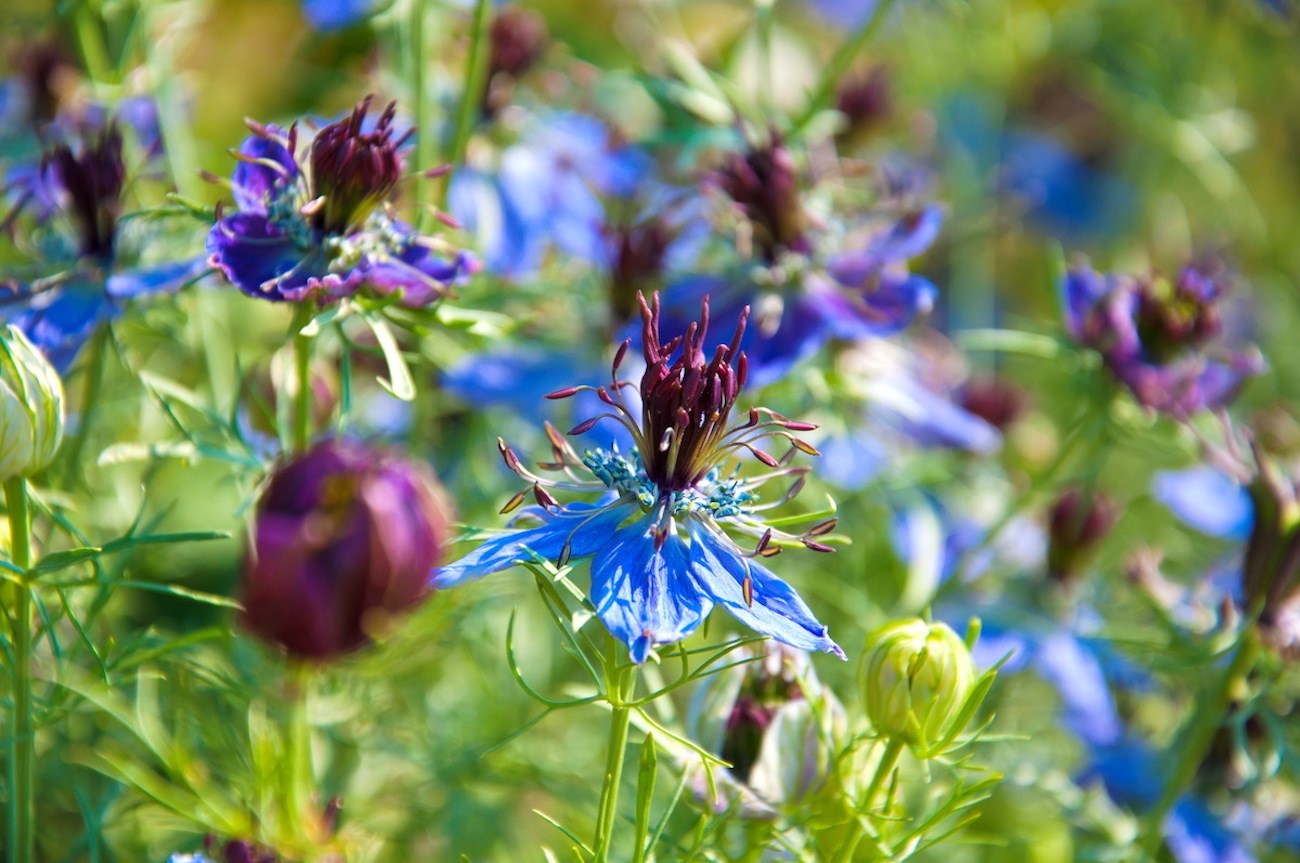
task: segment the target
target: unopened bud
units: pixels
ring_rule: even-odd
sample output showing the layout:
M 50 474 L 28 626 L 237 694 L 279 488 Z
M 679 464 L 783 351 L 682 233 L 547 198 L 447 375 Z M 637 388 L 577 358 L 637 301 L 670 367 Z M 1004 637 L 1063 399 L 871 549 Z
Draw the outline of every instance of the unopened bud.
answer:
M 58 373 L 45 357 L 16 326 L 8 325 L 0 335 L 0 407 L 4 421 L 0 429 L 0 480 L 30 476 L 43 468 L 52 461 L 62 438 L 65 416 L 63 387 Z
M 1115 507 L 1108 497 L 1100 493 L 1088 493 L 1078 488 L 1071 488 L 1064 492 L 1051 509 L 1049 520 L 1049 540 L 1047 558 L 1049 575 L 1055 580 L 1065 582 L 1078 575 L 1087 564 L 1099 543 L 1105 538 L 1117 520 Z
M 867 659 L 863 667 L 862 682 L 867 714 L 878 732 L 885 736 L 905 742 L 914 749 L 928 751 L 961 731 L 957 724 L 978 677 L 969 649 L 950 627 L 942 623 L 927 623 L 918 617 L 889 624 L 879 629 L 869 638 Z

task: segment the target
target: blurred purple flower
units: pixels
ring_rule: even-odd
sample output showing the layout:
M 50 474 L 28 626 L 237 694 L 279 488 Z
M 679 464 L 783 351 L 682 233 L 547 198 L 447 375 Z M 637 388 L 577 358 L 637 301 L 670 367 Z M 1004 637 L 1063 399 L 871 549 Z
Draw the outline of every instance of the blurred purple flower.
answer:
M 628 457 L 615 450 L 589 449 L 580 457 L 562 436 L 548 428 L 553 457 L 549 467 L 566 473 L 565 480 L 545 479 L 528 470 L 503 440 L 497 442 L 508 467 L 530 484 L 541 526 L 500 534 L 434 574 L 434 585 L 443 588 L 471 581 L 531 559 L 548 557 L 563 565 L 573 558 L 591 557 L 592 603 L 608 630 L 629 646 L 634 662 L 643 662 L 655 644 L 678 642 L 696 629 L 719 603 L 749 628 L 800 649 L 842 653 L 794 590 L 756 560 L 774 554 L 774 537 L 819 551 L 831 550 L 815 539 L 833 528 L 834 522 L 822 523 L 797 536 L 767 526 L 757 505 L 756 489 L 768 479 L 804 473 L 758 448 L 765 440 L 792 441 L 791 453 L 812 450 L 795 436 L 814 427 L 755 409 L 744 422 L 731 423 L 731 412 L 745 380 L 746 359 L 739 347 L 746 322 L 742 315 L 731 341 L 705 353 L 709 316 L 707 301 L 685 336 L 660 342 L 660 309 L 657 297 L 653 308 L 642 301 L 644 370 L 639 384 L 641 408 L 633 412 L 622 394 L 634 385 L 617 377 L 627 345 L 614 360 L 611 383 L 596 390 L 605 411 L 573 428 L 572 434 L 582 434 L 606 417 L 623 426 L 636 444 Z M 772 469 L 751 481 L 723 471 L 723 465 L 743 449 Z M 576 501 L 562 506 L 548 489 L 587 491 L 602 496 L 596 505 Z M 759 540 L 755 550 L 741 550 L 724 526 Z M 591 387 L 570 386 L 549 395 L 567 399 Z M 506 506 L 506 512 L 522 504 L 528 493 L 521 492 Z M 593 481 L 572 480 L 578 469 L 592 474 Z
M 411 129 L 399 134 L 394 102 L 372 122 L 367 98 L 344 118 L 321 128 L 299 154 L 297 125 L 288 130 L 251 123 L 252 132 L 235 155 L 240 161 L 231 178 L 238 213 L 220 216 L 206 238 L 211 264 L 248 295 L 274 301 L 334 301 L 366 289 L 385 296 L 400 292 L 402 305 L 417 307 L 434 303 L 471 272 L 475 264 L 467 254 L 451 250 L 437 238 L 417 234 L 412 227 L 390 216 L 386 204 L 406 174 L 400 149 Z
M 1067 330 L 1081 344 L 1099 351 L 1107 367 L 1143 405 L 1179 417 L 1221 407 L 1233 400 L 1246 379 L 1261 372 L 1265 366 L 1257 348 L 1237 350 L 1216 343 L 1223 330 L 1221 304 L 1229 283 L 1220 269 L 1192 264 L 1184 268 L 1174 282 L 1159 278 L 1098 274 L 1086 265 L 1074 266 L 1065 278 L 1063 286 Z
M 241 595 L 243 625 L 263 639 L 303 659 L 327 660 L 363 646 L 388 619 L 414 607 L 429 594 L 428 572 L 440 562 L 452 518 L 431 474 L 423 468 L 356 443 L 328 439 L 277 467 L 258 502 Z

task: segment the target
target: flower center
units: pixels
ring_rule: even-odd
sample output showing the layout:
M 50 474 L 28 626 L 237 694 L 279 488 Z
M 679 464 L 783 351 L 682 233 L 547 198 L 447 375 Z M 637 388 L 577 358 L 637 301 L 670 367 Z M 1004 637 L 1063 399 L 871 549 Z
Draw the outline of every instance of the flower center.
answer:
M 628 457 L 601 449 L 587 450 L 582 457 L 583 464 L 610 489 L 635 498 L 648 511 L 664 500 L 666 511 L 675 518 L 694 513 L 704 513 L 716 518 L 734 517 L 745 514 L 760 498 L 747 489 L 743 481 L 737 478 L 722 479 L 717 468 L 711 469 L 695 487 L 679 490 L 665 490 L 651 480 L 638 457 Z
M 1136 325 L 1144 350 L 1156 362 L 1168 362 L 1186 351 L 1197 348 L 1217 334 L 1222 326 L 1216 303 L 1218 291 L 1214 283 L 1192 268 L 1187 268 L 1176 283 L 1153 279 L 1144 280 L 1138 287 Z
M 68 210 L 77 227 L 80 254 L 106 263 L 113 260 L 117 221 L 120 214 L 125 171 L 122 155 L 122 136 L 114 123 L 108 123 L 94 138 L 87 132 L 77 152 L 67 143 L 58 144 L 45 154 L 42 164 L 43 173 L 51 174 L 66 198 Z
M 753 148 L 743 154 L 733 153 L 718 172 L 719 185 L 733 200 L 750 223 L 758 249 L 767 265 L 775 263 L 785 251 L 807 254 L 812 249 L 804 233 L 806 218 L 802 207 L 796 165 L 790 152 L 774 134 L 773 140 L 765 146 Z
M 395 103 L 390 103 L 373 127 L 366 129 L 365 122 L 370 102 L 368 98 L 357 106 L 349 116 L 320 130 L 310 147 L 311 197 L 322 202 L 310 215 L 312 226 L 327 235 L 344 234 L 364 221 L 379 203 L 389 196 L 401 179 L 403 166 L 398 150 L 410 132 L 394 139 Z

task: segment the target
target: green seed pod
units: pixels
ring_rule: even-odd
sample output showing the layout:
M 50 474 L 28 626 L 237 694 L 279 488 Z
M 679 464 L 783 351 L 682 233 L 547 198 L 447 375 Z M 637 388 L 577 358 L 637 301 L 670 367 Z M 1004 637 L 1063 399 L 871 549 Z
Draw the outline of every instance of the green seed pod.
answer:
M 874 632 L 868 641 L 866 661 L 863 666 L 862 681 L 867 713 L 874 726 L 882 735 L 903 741 L 916 750 L 926 752 L 960 730 L 956 724 L 978 677 L 967 644 L 944 623 L 929 624 L 917 617 L 889 624 Z
M 64 394 L 59 374 L 44 356 L 16 326 L 8 325 L 0 334 L 0 480 L 30 476 L 48 465 L 57 451 L 64 430 Z

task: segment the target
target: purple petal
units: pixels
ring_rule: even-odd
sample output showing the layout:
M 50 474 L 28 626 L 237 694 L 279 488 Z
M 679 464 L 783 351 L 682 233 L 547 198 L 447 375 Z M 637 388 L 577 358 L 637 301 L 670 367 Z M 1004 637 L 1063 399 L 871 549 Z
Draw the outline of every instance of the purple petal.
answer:
M 275 187 L 297 177 L 298 169 L 294 156 L 278 138 L 285 134 L 283 130 L 269 125 L 267 131 L 272 137 L 255 134 L 246 137 L 240 146 L 239 152 L 246 156 L 259 159 L 261 163 L 239 160 L 232 176 L 232 190 L 235 201 L 240 210 L 247 213 L 266 213 L 267 204 Z
M 221 270 L 228 280 L 250 296 L 276 301 L 284 301 L 289 290 L 305 286 L 313 276 L 326 275 L 326 265 L 323 255 L 318 252 L 306 254 L 290 238 L 269 222 L 264 214 L 241 212 L 224 217 L 209 232 L 206 243 L 211 265 Z M 263 287 L 274 280 L 283 280 L 271 287 Z

